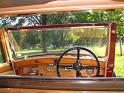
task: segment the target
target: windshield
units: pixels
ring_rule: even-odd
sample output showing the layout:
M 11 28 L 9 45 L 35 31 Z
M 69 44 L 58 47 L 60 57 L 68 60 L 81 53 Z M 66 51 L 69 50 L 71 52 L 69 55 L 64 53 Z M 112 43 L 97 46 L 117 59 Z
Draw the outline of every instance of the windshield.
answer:
M 66 27 L 54 28 L 36 29 L 29 29 L 13 30 L 9 30 L 9 37 L 14 48 L 16 55 L 21 56 L 32 56 L 38 54 L 52 54 L 61 53 L 70 48 L 79 46 L 82 47 L 86 48 L 90 50 L 95 53 L 97 57 L 104 57 L 106 56 L 107 40 L 107 34 L 108 28 L 104 27 L 86 27 L 88 26 L 83 27 L 79 26 L 80 27 Z M 77 51 L 73 50 L 73 51 L 69 53 L 74 53 Z M 84 54 L 86 53 L 84 52 L 80 52 Z

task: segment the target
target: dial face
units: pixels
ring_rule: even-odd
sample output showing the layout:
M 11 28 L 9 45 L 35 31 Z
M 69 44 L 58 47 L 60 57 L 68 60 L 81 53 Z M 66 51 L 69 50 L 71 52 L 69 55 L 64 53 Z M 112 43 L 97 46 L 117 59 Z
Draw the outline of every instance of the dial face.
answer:
M 87 68 L 86 73 L 90 75 L 94 73 L 94 69 L 88 69 Z
M 48 64 L 47 67 L 47 71 L 55 71 L 55 65 L 51 64 Z

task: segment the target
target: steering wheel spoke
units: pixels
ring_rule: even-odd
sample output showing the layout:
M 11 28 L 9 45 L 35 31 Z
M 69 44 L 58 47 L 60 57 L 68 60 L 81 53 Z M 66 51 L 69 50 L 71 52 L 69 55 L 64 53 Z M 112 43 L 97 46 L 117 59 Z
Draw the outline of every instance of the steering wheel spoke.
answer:
M 97 66 L 82 66 L 82 70 L 85 69 L 97 69 L 99 67 Z
M 76 77 L 80 77 L 81 76 L 81 72 L 80 71 L 76 71 Z
M 73 65 L 59 65 L 60 69 L 61 68 L 73 69 Z
M 80 63 L 80 50 L 81 49 L 77 48 L 77 63 Z

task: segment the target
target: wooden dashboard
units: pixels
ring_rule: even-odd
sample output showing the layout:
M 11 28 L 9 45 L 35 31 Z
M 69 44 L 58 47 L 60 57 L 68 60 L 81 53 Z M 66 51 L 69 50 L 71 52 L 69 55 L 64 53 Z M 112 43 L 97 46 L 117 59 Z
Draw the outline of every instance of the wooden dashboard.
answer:
M 36 76 L 51 77 L 57 77 L 56 70 L 56 62 L 58 58 L 58 56 L 43 56 L 45 57 L 40 57 L 25 59 L 17 61 L 14 62 L 15 70 L 17 75 L 24 76 Z M 71 69 L 72 70 L 65 68 L 60 68 L 61 73 L 61 77 L 75 77 L 76 75 L 76 71 Z M 76 61 L 76 57 L 66 56 L 61 60 L 61 64 L 66 65 L 71 65 L 75 63 Z M 82 77 L 91 77 L 96 75 L 96 69 L 85 69 L 81 70 Z M 83 65 L 90 66 L 95 66 L 97 65 L 95 60 L 91 59 L 82 59 L 84 58 L 80 59 L 80 61 Z M 105 63 L 104 61 L 100 61 L 100 76 L 104 76 L 105 74 Z

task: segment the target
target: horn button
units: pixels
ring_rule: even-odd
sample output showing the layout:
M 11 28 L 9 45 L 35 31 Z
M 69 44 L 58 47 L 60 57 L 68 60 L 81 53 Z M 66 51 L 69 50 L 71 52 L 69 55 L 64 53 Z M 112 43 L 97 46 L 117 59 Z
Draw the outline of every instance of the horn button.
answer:
M 79 71 L 82 69 L 82 64 L 80 63 L 74 63 L 73 66 L 74 70 Z

